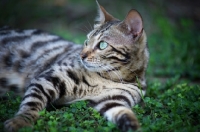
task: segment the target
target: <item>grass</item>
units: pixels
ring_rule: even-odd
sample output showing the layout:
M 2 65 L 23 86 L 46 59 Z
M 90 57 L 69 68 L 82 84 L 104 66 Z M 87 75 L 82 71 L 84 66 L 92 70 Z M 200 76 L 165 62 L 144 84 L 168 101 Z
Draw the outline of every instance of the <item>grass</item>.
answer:
M 177 132 L 200 131 L 200 81 L 199 83 L 200 77 L 200 53 L 199 51 L 200 35 L 192 18 L 183 17 L 173 22 L 167 17 L 165 8 L 159 6 L 163 1 L 157 1 L 157 8 L 149 8 L 147 3 L 141 2 L 128 1 L 134 5 L 138 5 L 137 8 L 141 10 L 144 18 L 149 17 L 144 15 L 149 12 L 151 19 L 146 20 L 147 24 L 145 26 L 147 27 L 148 41 L 150 53 L 150 59 L 147 74 L 148 87 L 147 92 L 140 104 L 137 105 L 132 108 L 136 114 L 141 124 L 141 128 L 144 132 L 155 131 L 170 131 Z M 103 131 L 107 132 L 114 131 L 119 131 L 115 125 L 101 117 L 98 112 L 87 106 L 87 102 L 82 101 L 68 106 L 57 109 L 53 107 L 40 112 L 40 118 L 35 124 L 33 128 L 25 128 L 20 131 L 27 132 L 31 131 L 38 132 L 57 132 L 64 131 L 81 132 L 92 131 L 99 132 Z M 54 14 L 48 13 L 53 9 L 48 7 L 47 12 L 37 13 L 41 11 L 35 2 L 34 4 L 37 15 L 32 9 L 29 15 L 21 16 L 26 8 L 22 9 L 19 3 L 13 11 L 17 11 L 21 9 L 16 16 L 9 17 L 8 22 L 12 25 L 18 25 L 22 27 L 35 27 L 35 23 L 41 22 L 35 19 L 45 16 L 49 17 L 52 15 L 57 17 L 59 13 L 65 12 L 61 10 L 57 12 L 54 8 Z M 46 28 L 57 34 L 74 41 L 77 43 L 82 43 L 85 37 L 81 31 L 75 32 L 69 28 L 80 24 L 83 20 L 83 16 L 75 18 L 73 22 L 64 26 L 63 24 L 56 19 L 54 24 L 46 22 Z M 18 108 L 21 98 L 12 99 L 12 95 L 8 94 L 9 100 L 4 100 L 0 99 L 0 130 L 3 130 L 3 122 L 7 119 L 12 118 Z M 1 15 L 0 24 L 13 12 L 8 7 L 4 6 L 5 11 L 3 15 Z M 129 4 L 120 1 L 115 5 L 126 11 L 130 4 Z M 94 12 L 95 8 L 88 0 L 81 3 L 83 5 L 87 5 L 91 8 L 90 12 Z M 24 22 L 25 17 L 29 18 L 35 16 L 37 16 L 30 22 Z M 108 1 L 107 7 L 115 8 Z M 72 2 L 71 6 L 77 6 L 78 2 Z M 119 17 L 124 18 L 120 15 L 126 14 L 121 12 Z M 71 17 L 69 20 L 63 19 L 61 21 L 70 21 Z M 117 15 L 117 9 L 116 12 L 110 12 Z M 153 31 L 148 29 L 150 27 L 152 27 Z M 15 6 L 11 2 L 8 3 Z M 42 28 L 45 25 L 41 25 Z M 142 10 L 147 10 L 146 12 Z
M 138 117 L 142 124 L 143 131 L 148 131 L 146 132 L 152 131 L 156 132 L 157 131 L 182 131 L 180 132 L 186 131 L 184 132 L 195 131 L 200 130 L 200 125 L 199 127 L 200 119 L 200 114 L 199 116 L 198 112 L 200 109 L 199 100 L 200 102 L 200 95 L 199 86 L 188 86 L 188 84 L 184 83 L 173 83 L 176 78 L 171 78 L 173 79 L 168 80 L 166 84 L 162 84 L 159 82 L 155 82 L 151 84 L 149 89 L 147 93 L 148 97 L 145 97 L 143 101 L 144 104 L 141 108 L 138 104 L 132 109 L 137 113 Z
M 186 83 L 177 81 L 180 79 L 177 77 L 170 79 L 164 84 L 162 84 L 158 81 L 154 81 L 150 83 L 147 92 L 147 96 L 144 97 L 140 104 L 137 105 L 132 108 L 136 114 L 140 122 L 142 127 L 142 131 L 146 132 L 153 131 L 165 131 L 182 132 L 195 131 L 200 130 L 200 114 L 199 116 L 200 106 L 199 104 L 200 100 L 200 86 L 190 86 Z M 33 128 L 24 128 L 19 131 L 24 132 L 60 132 L 64 131 L 79 132 L 100 132 L 104 131 L 106 132 L 115 131 L 115 132 L 119 131 L 116 126 L 112 123 L 107 121 L 96 111 L 90 107 L 87 106 L 87 102 L 82 101 L 72 104 L 67 107 L 63 107 L 59 109 L 52 107 L 46 110 L 46 109 L 40 112 L 40 117 L 35 124 Z M 20 97 L 15 100 L 10 99 L 5 101 L 1 101 L 0 108 L 0 118 L 2 122 L 11 117 L 17 110 L 18 106 L 20 102 Z M 3 125 L 1 122 L 0 127 L 2 131 Z
M 117 129 L 114 124 L 110 123 L 112 122 L 108 122 L 103 118 L 102 118 L 98 112 L 93 109 L 89 107 L 87 107 L 87 103 L 83 101 L 70 105 L 69 107 L 64 107 L 60 109 L 56 109 L 52 111 L 50 111 L 44 110 L 40 112 L 40 119 L 37 121 L 35 127 L 34 125 L 34 129 L 26 128 L 21 130 L 22 132 L 33 131 L 39 131 L 43 130 L 45 132 L 47 131 L 54 132 L 69 131 L 74 132 L 93 131 L 100 131 L 98 132 L 105 131 L 117 131 Z

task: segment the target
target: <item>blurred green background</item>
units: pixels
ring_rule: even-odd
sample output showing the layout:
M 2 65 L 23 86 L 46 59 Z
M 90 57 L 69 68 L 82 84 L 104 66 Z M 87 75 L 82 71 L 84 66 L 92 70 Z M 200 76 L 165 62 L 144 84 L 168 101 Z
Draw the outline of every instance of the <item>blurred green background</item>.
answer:
M 144 23 L 144 27 L 147 33 L 148 37 L 149 50 L 151 55 L 147 75 L 149 81 L 156 79 L 162 82 L 166 81 L 169 78 L 177 76 L 182 80 L 196 84 L 200 84 L 200 54 L 199 50 L 200 42 L 200 2 L 197 0 L 190 1 L 174 0 L 150 0 L 146 1 L 132 0 L 99 0 L 99 3 L 111 14 L 119 19 L 123 20 L 129 10 L 133 8 L 137 9 L 143 17 Z M 93 27 L 93 21 L 97 13 L 96 4 L 95 0 L 0 0 L 0 26 L 8 25 L 17 28 L 25 29 L 36 28 L 42 29 L 61 36 L 77 43 L 83 43 L 86 35 Z

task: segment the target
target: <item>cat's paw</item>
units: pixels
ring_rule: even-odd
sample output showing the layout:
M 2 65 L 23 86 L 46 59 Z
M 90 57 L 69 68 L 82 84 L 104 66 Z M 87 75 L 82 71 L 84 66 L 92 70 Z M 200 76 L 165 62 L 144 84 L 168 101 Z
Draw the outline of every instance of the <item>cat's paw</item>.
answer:
M 124 114 L 118 119 L 117 123 L 118 127 L 124 132 L 131 131 L 132 129 L 132 131 L 136 130 L 140 127 L 139 124 L 139 123 L 135 116 L 131 114 Z
M 29 120 L 24 118 L 25 117 L 17 116 L 4 122 L 4 128 L 6 132 L 15 132 L 19 130 L 21 128 L 26 126 L 31 127 L 32 127 L 32 125 Z

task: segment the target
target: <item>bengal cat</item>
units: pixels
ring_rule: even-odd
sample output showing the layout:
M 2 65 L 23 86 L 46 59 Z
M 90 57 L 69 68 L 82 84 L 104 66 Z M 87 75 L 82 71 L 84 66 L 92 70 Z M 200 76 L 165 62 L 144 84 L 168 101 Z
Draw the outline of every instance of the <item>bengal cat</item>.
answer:
M 5 121 L 4 125 L 6 131 L 16 131 L 25 126 L 32 126 L 39 116 L 38 112 L 42 110 L 51 103 L 58 105 L 63 105 L 82 100 L 87 100 L 93 108 L 100 112 L 100 114 L 117 125 L 122 131 L 137 130 L 140 126 L 136 117 L 131 109 L 136 104 L 141 100 L 141 96 L 145 93 L 146 86 L 145 73 L 147 67 L 149 55 L 147 47 L 147 38 L 143 26 L 143 22 L 140 14 L 134 9 L 130 10 L 123 21 L 118 20 L 108 13 L 103 7 L 98 4 L 99 12 L 94 28 L 87 36 L 84 46 L 78 45 L 51 34 L 36 29 L 30 30 L 17 30 L 4 27 L 0 29 L 0 93 L 2 97 L 7 91 L 14 91 L 18 95 L 23 96 L 19 110 L 13 118 Z

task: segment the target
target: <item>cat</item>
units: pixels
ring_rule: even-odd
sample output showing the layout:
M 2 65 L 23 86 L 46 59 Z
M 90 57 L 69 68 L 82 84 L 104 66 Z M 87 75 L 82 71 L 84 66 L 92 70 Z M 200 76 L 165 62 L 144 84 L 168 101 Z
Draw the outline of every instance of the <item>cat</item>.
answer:
M 21 128 L 27 126 L 32 126 L 39 116 L 38 112 L 44 109 L 51 103 L 58 105 L 66 105 L 77 101 L 84 100 L 88 101 L 90 105 L 108 120 L 116 124 L 121 131 L 136 130 L 140 127 L 139 123 L 134 113 L 131 108 L 140 101 L 146 90 L 146 86 L 145 73 L 149 58 L 149 54 L 147 46 L 147 38 L 143 26 L 143 21 L 139 12 L 133 9 L 129 11 L 127 15 L 123 21 L 118 20 L 108 13 L 102 6 L 97 3 L 98 7 L 98 16 L 93 30 L 87 34 L 87 38 L 83 46 L 75 44 L 60 37 L 37 29 L 23 30 L 13 29 L 6 27 L 0 29 L 0 93 L 2 97 L 7 91 L 14 91 L 15 95 L 23 96 L 19 110 L 14 117 L 4 122 L 5 131 L 17 131 Z

